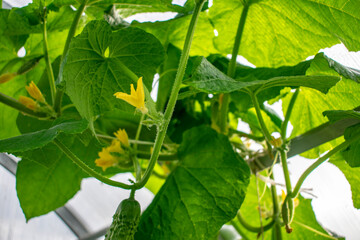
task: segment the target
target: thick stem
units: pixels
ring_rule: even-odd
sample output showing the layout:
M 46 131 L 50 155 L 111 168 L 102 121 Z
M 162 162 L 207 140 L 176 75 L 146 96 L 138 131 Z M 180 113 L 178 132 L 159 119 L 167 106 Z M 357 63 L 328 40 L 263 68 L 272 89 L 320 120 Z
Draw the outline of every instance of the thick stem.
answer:
M 267 142 L 270 143 L 272 139 L 271 135 L 268 130 L 265 123 L 263 118 L 262 115 L 260 106 L 258 102 L 257 97 L 253 92 L 249 91 L 249 94 L 251 98 L 254 105 L 254 106 L 258 120 L 264 136 Z
M 258 233 L 262 231 L 266 231 L 271 229 L 275 222 L 273 219 L 270 223 L 269 223 L 263 226 L 263 228 L 254 226 L 246 222 L 246 221 L 241 214 L 240 211 L 239 211 L 237 215 L 237 218 L 241 225 L 249 231 Z
M 61 58 L 60 63 L 60 68 L 56 83 L 59 84 L 62 82 L 62 77 L 63 69 L 65 64 L 66 56 L 68 52 L 70 45 L 70 43 L 72 39 L 75 35 L 76 30 L 79 23 L 82 15 L 85 10 L 88 0 L 83 0 L 77 11 L 72 23 L 72 24 L 69 30 L 67 38 Z M 61 107 L 62 97 L 64 93 L 63 89 L 58 89 L 56 93 L 54 106 L 54 110 L 59 114 L 62 114 L 60 113 Z
M 55 102 L 56 88 L 55 84 L 55 80 L 51 63 L 49 56 L 48 49 L 47 33 L 46 24 L 46 20 L 47 22 L 46 15 L 43 19 L 43 39 L 44 57 L 46 65 L 47 72 L 48 78 L 51 94 L 52 104 L 56 103 Z
M 28 108 L 15 99 L 2 93 L 0 93 L 0 102 L 1 102 L 17 110 L 33 117 L 40 118 L 45 118 L 49 116 L 45 113 L 41 112 L 36 112 Z
M 195 7 L 191 21 L 188 30 L 185 41 L 184 46 L 180 60 L 178 70 L 171 93 L 167 107 L 164 116 L 164 121 L 162 126 L 158 127 L 158 131 L 155 142 L 153 152 L 150 159 L 149 165 L 145 172 L 143 177 L 140 181 L 135 184 L 137 189 L 141 188 L 145 185 L 149 178 L 157 160 L 161 149 L 161 147 L 165 138 L 167 129 L 174 110 L 181 84 L 182 80 L 184 76 L 185 70 L 189 56 L 192 41 L 195 29 L 196 24 L 200 13 L 205 0 L 201 0 L 196 2 Z
M 275 185 L 271 185 L 271 189 L 273 204 L 273 219 L 275 223 L 273 227 L 273 230 L 272 235 L 274 240 L 282 240 L 282 236 L 281 227 L 279 221 L 280 211 L 277 193 L 276 187 Z M 274 179 L 273 172 L 272 174 L 271 172 L 270 177 L 273 181 Z
M 280 156 L 283 170 L 285 181 L 287 192 L 287 194 L 291 194 L 292 190 L 290 178 L 289 173 L 287 161 L 286 151 L 281 149 L 280 152 Z
M 299 87 L 294 93 L 291 99 L 286 113 L 285 118 L 281 126 L 281 136 L 284 143 L 286 140 L 287 131 L 287 127 L 289 122 L 292 111 L 298 95 L 299 93 Z
M 228 68 L 227 75 L 232 78 L 235 76 L 236 66 L 236 61 L 239 50 L 243 32 L 249 7 L 250 4 L 244 1 L 244 4 L 241 16 L 239 22 L 232 52 L 231 60 L 230 60 Z M 227 93 L 223 94 L 222 99 L 220 110 L 220 115 L 219 126 L 222 133 L 226 133 L 227 129 L 227 121 L 228 109 L 230 98 L 230 93 Z
M 141 167 L 138 160 L 136 155 L 137 149 L 137 143 L 136 141 L 139 139 L 142 127 L 142 122 L 144 119 L 145 114 L 142 114 L 140 119 L 136 134 L 135 139 L 136 140 L 134 144 L 133 147 L 134 153 L 135 151 L 135 156 L 133 157 L 134 163 L 134 167 L 136 174 L 136 181 L 139 181 L 141 178 Z
M 326 161 L 332 156 L 336 153 L 347 148 L 350 144 L 360 139 L 360 135 L 359 135 L 355 137 L 342 143 L 334 148 L 330 151 L 321 157 L 314 163 L 305 170 L 305 171 L 300 177 L 293 191 L 292 192 L 291 197 L 294 198 L 297 196 L 303 183 L 309 174 L 314 170 L 320 165 Z
M 241 239 L 246 240 L 250 240 L 250 238 L 246 236 L 245 232 L 244 232 L 236 222 L 236 221 L 233 220 L 231 221 L 230 222 L 234 228 L 238 233 L 241 237 Z
M 236 134 L 240 136 L 241 137 L 246 137 L 246 138 L 261 142 L 262 141 L 266 139 L 262 136 L 257 136 L 250 134 L 240 131 L 233 129 L 229 129 L 229 133 Z
M 71 160 L 85 172 L 91 176 L 106 184 L 113 186 L 118 187 L 125 189 L 133 189 L 135 185 L 130 185 L 115 181 L 112 180 L 101 175 L 89 167 L 81 160 L 69 149 L 62 143 L 56 139 L 55 139 L 53 143 Z

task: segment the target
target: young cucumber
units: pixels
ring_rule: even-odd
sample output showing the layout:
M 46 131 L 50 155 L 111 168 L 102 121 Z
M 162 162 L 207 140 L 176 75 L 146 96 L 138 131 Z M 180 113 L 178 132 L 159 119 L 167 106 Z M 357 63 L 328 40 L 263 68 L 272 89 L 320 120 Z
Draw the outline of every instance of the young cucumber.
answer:
M 113 221 L 108 232 L 105 237 L 105 240 L 134 240 L 134 236 L 140 219 L 141 210 L 140 205 L 135 199 L 130 199 L 130 198 L 122 201 L 118 207 L 113 217 Z

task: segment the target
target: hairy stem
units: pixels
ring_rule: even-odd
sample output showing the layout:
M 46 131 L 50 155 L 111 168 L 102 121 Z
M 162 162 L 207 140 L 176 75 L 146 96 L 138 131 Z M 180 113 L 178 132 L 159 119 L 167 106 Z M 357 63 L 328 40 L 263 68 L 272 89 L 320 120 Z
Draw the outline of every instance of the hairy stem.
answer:
M 46 65 L 47 72 L 48 78 L 51 94 L 52 104 L 56 103 L 55 102 L 56 88 L 55 84 L 55 80 L 53 71 L 51 63 L 49 56 L 48 47 L 47 35 L 46 22 L 47 20 L 45 15 L 43 18 L 43 41 L 44 57 Z
M 196 24 L 203 5 L 205 0 L 196 1 L 195 7 L 185 40 L 184 46 L 180 60 L 179 66 L 169 100 L 164 116 L 164 121 L 160 127 L 158 127 L 158 131 L 155 142 L 153 150 L 148 167 L 145 172 L 141 180 L 135 184 L 137 189 L 141 188 L 145 185 L 149 178 L 157 160 L 161 149 L 161 147 L 165 138 L 167 129 L 174 110 L 183 77 L 184 77 L 185 70 L 189 56 L 192 41 L 195 29 Z
M 254 92 L 249 91 L 249 94 L 251 98 L 254 105 L 254 106 L 258 120 L 264 136 L 267 142 L 270 143 L 272 139 L 271 135 L 268 130 L 265 123 L 263 118 L 262 115 L 259 103 L 257 97 Z
M 297 196 L 303 183 L 309 174 L 314 170 L 320 165 L 326 161 L 332 156 L 336 153 L 345 149 L 352 143 L 359 140 L 360 139 L 360 135 L 357 136 L 344 142 L 337 146 L 314 162 L 311 166 L 308 167 L 305 171 L 300 177 L 296 184 L 294 189 L 292 192 L 291 197 L 294 198 Z
M 72 39 L 75 35 L 76 30 L 79 23 L 82 15 L 85 10 L 88 0 L 83 0 L 77 11 L 70 28 L 68 34 L 64 48 L 62 56 L 61 56 L 59 73 L 57 78 L 56 83 L 59 84 L 62 82 L 62 76 L 63 70 L 66 60 L 66 56 L 68 52 L 70 45 L 70 43 Z M 63 89 L 59 88 L 56 93 L 54 106 L 54 110 L 59 114 L 61 114 L 61 107 L 62 97 L 64 93 Z
M 240 17 L 234 44 L 232 52 L 231 60 L 230 60 L 228 68 L 227 75 L 232 78 L 235 76 L 236 65 L 236 61 L 239 50 L 243 32 L 249 7 L 250 4 L 244 1 L 243 5 L 244 4 L 241 16 Z M 222 95 L 222 100 L 220 110 L 220 115 L 219 126 L 222 133 L 226 133 L 227 131 L 227 121 L 228 109 L 230 98 L 230 93 L 226 93 Z
M 142 127 L 142 122 L 144 119 L 145 114 L 142 114 L 139 122 L 139 126 L 138 126 L 135 138 L 135 142 L 133 147 L 134 152 L 136 153 L 137 151 L 137 143 L 136 141 L 139 139 Z M 136 154 L 135 155 L 133 159 L 134 161 L 134 167 L 136 174 L 136 181 L 139 181 L 141 178 L 141 167 L 137 158 Z
M 287 127 L 289 122 L 292 111 L 298 95 L 299 93 L 299 87 L 294 93 L 291 99 L 286 113 L 285 118 L 281 126 L 281 136 L 284 143 L 286 140 L 287 131 Z
M 277 193 L 276 186 L 277 185 L 271 185 L 271 189 L 273 204 L 273 219 L 275 223 L 273 227 L 272 234 L 272 239 L 277 240 L 282 240 L 282 235 L 280 223 L 279 221 L 280 211 Z M 272 174 L 271 172 L 270 177 L 273 181 L 274 179 L 273 172 Z
M 134 187 L 135 186 L 131 185 L 115 181 L 105 177 L 101 175 L 89 167 L 81 160 L 68 148 L 62 143 L 56 139 L 55 139 L 53 143 L 71 160 L 85 172 L 91 176 L 106 184 L 113 186 L 118 187 L 125 189 L 133 189 Z
M 13 108 L 30 116 L 38 118 L 45 118 L 49 116 L 45 113 L 41 112 L 36 112 L 28 108 L 15 99 L 2 93 L 0 93 L 0 102 L 1 102 Z

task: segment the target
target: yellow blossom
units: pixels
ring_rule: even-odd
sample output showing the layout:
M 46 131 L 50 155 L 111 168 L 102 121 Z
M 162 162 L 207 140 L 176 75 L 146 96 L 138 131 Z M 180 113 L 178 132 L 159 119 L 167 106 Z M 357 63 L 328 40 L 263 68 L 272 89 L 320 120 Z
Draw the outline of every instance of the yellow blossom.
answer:
M 117 98 L 121 99 L 136 107 L 138 109 L 144 114 L 145 114 L 149 111 L 148 110 L 145 105 L 145 97 L 143 83 L 142 78 L 141 76 L 138 80 L 137 84 L 137 88 L 135 91 L 133 84 L 131 84 L 131 93 L 130 95 L 126 93 L 120 92 L 115 93 L 114 95 Z
M 17 76 L 17 73 L 5 73 L 1 75 L 0 76 L 0 84 L 3 83 L 5 83 L 11 80 L 16 76 Z
M 129 141 L 127 133 L 125 130 L 126 129 L 120 129 L 116 132 L 114 132 L 114 134 L 121 143 L 123 146 L 128 147 L 129 147 Z
M 28 108 L 35 111 L 39 108 L 38 104 L 32 99 L 28 97 L 24 96 L 20 96 L 19 101 L 20 103 L 24 105 Z
M 42 94 L 38 87 L 37 87 L 33 81 L 31 81 L 31 82 L 28 87 L 27 85 L 26 88 L 27 91 L 30 95 L 32 97 L 38 101 L 44 103 L 45 103 L 45 99 Z
M 103 148 L 101 152 L 99 152 L 99 157 L 101 158 L 96 159 L 95 162 L 96 166 L 102 167 L 103 171 L 104 171 L 108 168 L 112 166 L 113 166 L 117 165 L 118 161 L 116 157 L 111 154 L 108 148 Z
M 110 152 L 123 154 L 124 152 L 125 151 L 121 148 L 120 143 L 117 139 L 114 139 L 109 147 L 107 147 L 107 150 Z

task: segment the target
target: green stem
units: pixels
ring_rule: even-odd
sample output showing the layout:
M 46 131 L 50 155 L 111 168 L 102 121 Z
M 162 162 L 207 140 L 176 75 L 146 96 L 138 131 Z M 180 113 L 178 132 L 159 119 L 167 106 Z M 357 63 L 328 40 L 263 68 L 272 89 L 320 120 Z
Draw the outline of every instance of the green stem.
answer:
M 286 151 L 281 149 L 280 152 L 280 157 L 282 165 L 285 181 L 286 186 L 287 194 L 291 194 L 292 190 L 290 178 L 289 173 L 287 161 L 287 158 Z
M 230 222 L 234 228 L 238 233 L 241 237 L 241 239 L 245 240 L 249 240 L 250 238 L 246 236 L 245 232 L 244 232 L 236 222 L 237 221 L 231 220 Z
M 88 0 L 83 0 L 77 11 L 70 28 L 68 34 L 64 48 L 63 53 L 61 57 L 60 64 L 60 68 L 56 83 L 59 84 L 62 82 L 62 77 L 63 69 L 65 64 L 66 56 L 68 52 L 70 45 L 70 43 L 72 39 L 75 35 L 77 27 L 80 21 L 80 19 L 82 15 L 85 10 Z M 54 106 L 54 110 L 59 114 L 61 114 L 61 107 L 62 97 L 64 93 L 63 89 L 58 89 L 56 93 Z
M 236 61 L 240 46 L 243 32 L 250 3 L 243 2 L 244 6 L 242 12 L 239 22 L 232 52 L 231 60 L 230 60 L 228 68 L 227 75 L 232 78 L 235 76 L 236 68 Z M 228 108 L 230 99 L 230 95 L 229 93 L 225 93 L 224 95 L 223 93 L 222 101 L 220 109 L 220 115 L 219 126 L 222 133 L 226 133 L 227 129 L 227 122 Z
M 271 190 L 273 203 L 273 219 L 275 223 L 273 227 L 272 238 L 272 239 L 277 240 L 282 240 L 282 235 L 280 223 L 279 221 L 280 211 L 277 193 L 276 186 L 272 184 L 271 186 Z M 274 179 L 273 172 L 272 174 L 271 172 L 270 177 L 273 181 Z
M 284 175 L 286 188 L 288 197 L 289 196 L 291 196 L 292 192 L 292 188 L 289 173 L 287 161 L 287 155 L 285 150 L 283 149 L 279 149 L 280 154 L 280 158 Z M 283 218 L 286 225 L 286 227 L 290 229 L 289 225 L 292 221 L 294 213 L 294 206 L 293 199 L 289 198 L 285 198 L 283 205 Z M 284 209 L 285 211 L 286 209 L 287 213 L 285 213 Z
M 284 143 L 286 140 L 287 131 L 287 127 L 289 122 L 292 111 L 298 95 L 299 93 L 299 87 L 294 93 L 292 97 L 288 106 L 284 121 L 283 122 L 281 126 L 281 136 Z
M 254 232 L 258 233 L 262 231 L 262 228 L 260 227 L 253 226 L 246 222 L 246 221 L 241 214 L 239 210 L 237 217 L 238 221 L 242 224 L 243 227 L 252 232 Z M 267 230 L 271 229 L 275 222 L 273 219 L 272 221 L 267 224 L 264 226 L 263 227 L 263 231 L 267 231 Z
M 51 63 L 49 56 L 48 47 L 47 35 L 46 22 L 47 20 L 45 15 L 43 18 L 43 39 L 44 57 L 46 65 L 47 72 L 48 78 L 51 94 L 52 104 L 56 103 L 55 102 L 56 88 L 55 84 L 55 80 Z
M 17 110 L 33 117 L 40 118 L 45 118 L 49 116 L 45 113 L 41 112 L 36 112 L 28 108 L 15 99 L 2 93 L 0 93 L 0 102 L 1 102 Z
M 265 123 L 263 118 L 262 115 L 260 106 L 258 101 L 257 98 L 256 94 L 250 91 L 248 92 L 251 98 L 254 105 L 254 106 L 258 120 L 264 136 L 267 142 L 270 143 L 272 139 L 271 135 L 268 130 Z
M 125 189 L 133 189 L 135 185 L 130 185 L 115 181 L 112 180 L 101 175 L 89 167 L 81 160 L 69 149 L 62 143 L 56 139 L 55 139 L 53 143 L 69 158 L 85 172 L 91 176 L 108 185 L 118 187 Z
M 137 149 L 137 142 L 135 142 L 133 148 L 135 154 L 133 158 L 134 162 L 134 167 L 136 174 L 136 181 L 139 181 L 141 178 L 141 167 L 138 160 L 136 155 Z M 143 114 L 142 114 L 140 119 L 136 134 L 135 139 L 135 141 L 139 141 L 137 140 L 139 139 L 142 127 L 142 122 L 144 119 L 145 115 Z
M 236 134 L 240 136 L 241 137 L 245 137 L 249 139 L 255 140 L 256 141 L 260 141 L 260 142 L 264 140 L 265 138 L 262 136 L 257 136 L 250 134 L 240 131 L 233 129 L 229 129 L 229 133 Z
M 154 167 L 160 152 L 163 142 L 165 138 L 167 129 L 174 110 L 183 77 L 184 77 L 185 70 L 189 56 L 192 41 L 195 29 L 196 24 L 200 13 L 205 0 L 196 1 L 195 7 L 188 30 L 179 64 L 179 66 L 169 100 L 164 116 L 164 121 L 162 126 L 158 127 L 158 131 L 155 142 L 153 152 L 150 159 L 149 165 L 143 176 L 141 180 L 135 184 L 137 189 L 141 188 L 145 185 L 149 178 Z
M 336 153 L 347 148 L 350 144 L 360 139 L 360 135 L 357 136 L 349 140 L 344 141 L 344 142 L 337 146 L 327 153 L 321 157 L 315 162 L 305 170 L 305 171 L 300 177 L 298 180 L 296 185 L 291 195 L 292 198 L 296 198 L 300 190 L 301 186 L 309 174 L 314 170 L 320 165 L 326 161 L 332 156 Z

